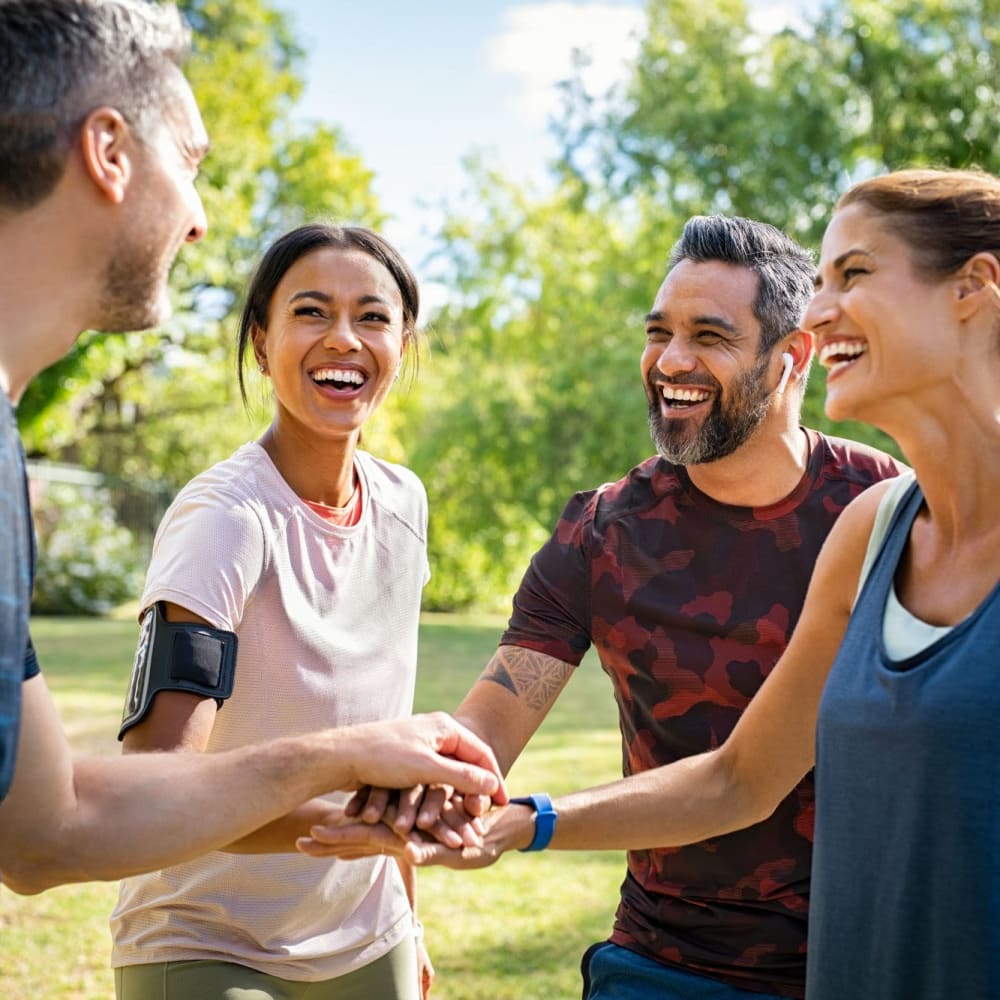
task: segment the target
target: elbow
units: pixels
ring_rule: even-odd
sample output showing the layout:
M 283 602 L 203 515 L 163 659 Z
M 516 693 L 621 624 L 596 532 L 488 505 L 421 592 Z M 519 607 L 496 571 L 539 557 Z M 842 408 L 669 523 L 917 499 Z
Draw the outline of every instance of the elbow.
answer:
M 740 768 L 738 757 L 726 751 L 725 744 L 717 753 L 722 785 L 731 810 L 732 830 L 743 829 L 771 818 L 784 796 L 770 783 L 755 779 L 752 773 Z
M 7 888 L 20 895 L 35 895 L 61 885 L 91 880 L 101 880 L 109 877 L 101 866 L 90 864 L 79 849 L 74 849 L 72 838 L 57 836 L 46 838 L 32 836 L 30 841 L 24 836 L 16 838 L 4 838 L 0 853 L 0 882 Z
M 60 870 L 60 866 L 52 859 L 46 859 L 38 856 L 28 858 L 22 857 L 11 860 L 5 860 L 0 866 L 0 882 L 6 888 L 20 895 L 36 895 L 55 887 L 71 881 L 78 881 Z

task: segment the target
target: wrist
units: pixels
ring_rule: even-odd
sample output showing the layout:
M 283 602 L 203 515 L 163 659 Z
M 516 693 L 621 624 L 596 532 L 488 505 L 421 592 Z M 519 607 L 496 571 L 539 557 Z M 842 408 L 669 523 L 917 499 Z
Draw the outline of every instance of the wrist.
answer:
M 351 731 L 333 728 L 294 738 L 297 749 L 297 759 L 291 766 L 291 773 L 302 771 L 308 773 L 313 797 L 323 795 L 335 790 L 345 790 L 358 787 L 362 784 L 358 772 L 362 764 L 362 756 L 357 753 L 357 741 L 351 738 Z
M 512 798 L 511 804 L 525 807 L 531 811 L 531 825 L 526 829 L 530 836 L 526 839 L 524 835 L 518 837 L 517 849 L 523 852 L 544 850 L 550 843 L 554 833 L 558 816 L 550 797 L 544 793 L 538 793 L 529 796 Z
M 524 851 L 533 842 L 535 831 L 535 811 L 533 805 L 511 801 L 503 810 L 502 814 L 487 836 L 487 840 L 494 843 L 504 853 L 513 850 Z

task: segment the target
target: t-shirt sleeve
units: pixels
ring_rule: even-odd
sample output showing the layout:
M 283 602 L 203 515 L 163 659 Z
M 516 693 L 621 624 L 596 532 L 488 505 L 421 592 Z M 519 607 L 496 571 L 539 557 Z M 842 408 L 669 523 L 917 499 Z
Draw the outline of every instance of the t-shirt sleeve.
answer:
M 24 672 L 23 677 L 25 681 L 29 680 L 40 673 L 40 666 L 34 646 L 29 635 L 27 642 L 24 659 Z
M 593 515 L 596 493 L 590 492 L 575 495 L 564 510 L 551 537 L 534 556 L 513 599 L 513 612 L 500 643 L 528 648 L 575 665 L 579 664 L 590 645 L 590 610 Z
M 428 524 L 429 518 L 427 493 L 421 480 L 415 476 L 419 490 L 419 516 L 421 528 L 421 538 L 423 542 L 423 573 L 422 584 L 425 588 L 431 578 L 431 569 L 427 551 Z
M 20 724 L 22 687 L 24 681 L 38 672 L 28 632 L 32 572 L 33 540 L 23 453 L 17 433 L 13 411 L 5 395 L 0 391 L 0 801 L 6 795 L 13 777 Z
M 163 518 L 156 537 L 141 602 L 143 611 L 158 600 L 172 602 L 200 616 L 217 628 L 234 631 L 241 622 L 246 604 L 262 574 L 265 556 L 264 532 L 257 513 L 238 498 L 215 492 L 182 494 Z

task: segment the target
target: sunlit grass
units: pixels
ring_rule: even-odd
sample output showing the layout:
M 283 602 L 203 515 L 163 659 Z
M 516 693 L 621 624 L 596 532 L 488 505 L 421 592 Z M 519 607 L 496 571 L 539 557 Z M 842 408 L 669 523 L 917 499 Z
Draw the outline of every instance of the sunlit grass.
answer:
M 551 853 L 540 856 L 508 855 L 491 869 L 477 872 L 426 871 L 420 874 L 420 910 L 438 979 L 434 994 L 440 1000 L 551 1000 L 579 997 L 579 957 L 590 942 L 608 936 L 624 868 L 622 855 L 613 853 Z M 20 898 L 0 889 L 0 995 L 6 1000 L 105 1000 L 114 996 L 107 919 L 118 891 L 112 883 L 63 887 L 38 897 Z M 88 752 L 117 753 L 116 733 L 138 630 L 132 615 L 123 620 L 36 619 L 32 630 L 45 673 L 75 747 Z M 555 794 L 616 777 L 620 764 L 620 741 L 610 685 L 594 660 L 587 659 L 510 775 L 509 785 L 515 794 L 543 790 Z M 504 624 L 500 617 L 431 615 L 422 622 L 416 710 L 454 709 L 492 654 Z

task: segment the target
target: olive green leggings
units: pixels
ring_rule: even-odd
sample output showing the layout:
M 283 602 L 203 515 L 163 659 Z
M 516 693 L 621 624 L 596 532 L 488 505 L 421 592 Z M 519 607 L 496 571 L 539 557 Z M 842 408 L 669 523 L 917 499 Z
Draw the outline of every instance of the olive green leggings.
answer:
M 419 1000 L 415 948 L 412 938 L 408 936 L 402 942 L 377 960 L 358 970 L 333 979 L 315 982 L 298 982 L 277 978 L 238 964 L 218 961 L 181 961 L 128 966 L 115 969 L 116 1000 Z

